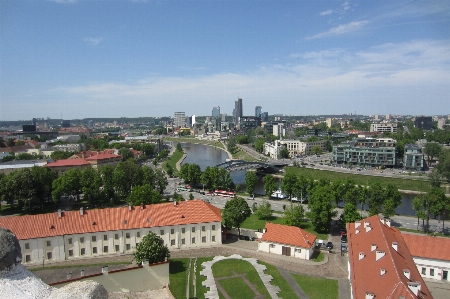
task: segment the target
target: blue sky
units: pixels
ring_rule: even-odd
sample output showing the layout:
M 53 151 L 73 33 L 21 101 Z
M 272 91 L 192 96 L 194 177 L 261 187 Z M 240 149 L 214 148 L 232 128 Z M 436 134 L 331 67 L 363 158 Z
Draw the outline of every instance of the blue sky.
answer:
M 358 113 L 363 114 L 400 114 L 423 115 L 450 114 L 450 1 L 243 1 L 102 1 L 88 0 L 20 1 L 0 1 L 0 120 L 26 120 L 36 117 L 62 118 L 173 116 L 173 111 L 185 111 L 187 115 L 211 115 L 212 106 L 221 106 L 221 113 L 231 114 L 238 96 L 242 98 L 244 115 L 254 115 L 254 106 L 261 105 L 264 112 L 295 115 Z

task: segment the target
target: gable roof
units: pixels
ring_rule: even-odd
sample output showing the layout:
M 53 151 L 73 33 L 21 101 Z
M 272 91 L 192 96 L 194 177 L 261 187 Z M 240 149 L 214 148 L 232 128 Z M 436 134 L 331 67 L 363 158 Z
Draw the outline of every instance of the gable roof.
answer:
M 289 245 L 305 248 L 311 248 L 313 245 L 317 237 L 314 235 L 300 228 L 293 226 L 289 226 L 271 223 L 267 221 L 265 228 L 266 232 L 262 236 L 259 242 L 263 241 Z
M 399 299 L 402 295 L 405 299 L 426 298 L 432 298 L 431 294 L 418 271 L 404 240 L 399 230 L 390 226 L 388 222 L 381 219 L 376 215 L 357 222 L 347 224 L 347 228 L 350 270 L 350 276 L 352 288 L 353 298 L 358 299 L 365 299 L 367 294 L 374 294 L 375 298 L 386 298 Z M 420 290 L 416 296 L 413 285 L 420 284 Z
M 89 165 L 91 164 L 84 159 L 61 159 L 47 164 L 46 166 L 51 168 L 54 167 L 58 167 L 77 166 Z
M 175 205 L 171 202 L 144 206 L 144 210 L 139 206 L 130 209 L 126 207 L 99 209 L 87 210 L 83 211 L 83 215 L 78 211 L 62 212 L 62 216 L 60 219 L 57 212 L 53 213 L 33 215 L 4 217 L 0 218 L 0 227 L 5 227 L 11 230 L 17 237 L 20 240 L 75 234 L 145 228 L 203 223 L 216 222 L 221 222 L 222 220 L 220 209 L 213 206 L 201 200 L 191 200 L 187 201 L 183 201 Z
M 450 261 L 450 250 L 449 252 L 450 244 L 450 239 L 446 238 L 426 236 L 410 234 L 403 233 L 402 235 L 405 242 L 410 252 L 413 257 L 421 257 L 426 258 L 443 260 Z
M 100 153 L 96 155 L 95 155 L 85 158 L 86 161 L 97 161 L 113 159 L 120 158 L 121 160 L 122 156 L 121 155 L 117 155 L 108 153 Z

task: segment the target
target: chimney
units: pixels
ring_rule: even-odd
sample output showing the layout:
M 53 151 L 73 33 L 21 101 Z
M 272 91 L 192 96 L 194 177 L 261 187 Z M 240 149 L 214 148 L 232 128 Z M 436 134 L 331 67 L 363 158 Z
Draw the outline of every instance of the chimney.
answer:
M 380 276 L 382 276 L 386 273 L 386 269 L 385 268 L 381 268 L 380 271 Z
M 58 209 L 58 218 L 61 218 L 62 217 L 62 213 L 61 209 Z
M 380 221 L 383 225 L 385 223 L 384 219 L 381 219 L 380 217 Z
M 417 297 L 419 293 L 419 292 L 421 289 L 421 283 L 417 282 L 408 282 L 408 287 Z
M 380 259 L 385 256 L 385 251 L 379 250 L 377 250 L 376 253 L 376 261 L 378 261 Z
M 142 203 L 140 205 L 142 211 L 144 208 L 144 203 Z
M 359 260 L 362 260 L 365 256 L 364 252 L 359 252 Z
M 371 252 L 373 252 L 377 247 L 377 245 L 376 244 L 372 244 L 371 247 Z
M 267 228 L 264 228 L 263 231 L 263 233 L 266 233 L 267 232 Z
M 80 209 L 80 215 L 83 216 L 84 215 L 83 208 L 82 206 Z
M 366 233 L 367 233 L 372 230 L 372 229 L 369 225 L 365 227 Z
M 386 225 L 390 227 L 391 225 L 391 220 L 390 219 L 386 219 L 385 222 Z
M 362 224 L 358 221 L 356 222 L 355 223 L 355 228 L 357 228 Z
M 175 207 L 177 204 L 177 200 L 174 200 L 173 202 Z
M 396 242 L 392 242 L 392 248 L 396 251 L 398 251 L 398 243 Z
M 408 269 L 403 269 L 403 273 L 408 280 L 410 280 L 410 270 Z
M 129 207 L 129 211 L 133 210 L 132 209 L 132 207 L 130 203 L 128 206 Z

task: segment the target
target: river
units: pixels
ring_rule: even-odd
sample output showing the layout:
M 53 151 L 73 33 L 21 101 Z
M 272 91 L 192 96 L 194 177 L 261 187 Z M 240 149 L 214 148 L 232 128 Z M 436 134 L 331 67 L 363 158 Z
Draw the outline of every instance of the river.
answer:
M 206 146 L 199 144 L 185 143 L 181 143 L 183 149 L 186 151 L 187 155 L 185 160 L 181 163 L 198 164 L 203 171 L 208 166 L 212 167 L 221 163 L 225 162 L 228 157 L 226 152 L 218 148 L 210 146 Z M 396 214 L 413 216 L 417 215 L 412 208 L 412 199 L 417 195 L 402 193 L 402 203 L 396 210 Z M 231 177 L 236 185 L 245 185 L 245 171 L 236 171 L 231 173 Z M 259 175 L 255 190 L 255 194 L 262 194 L 264 193 L 262 177 Z M 281 183 L 280 179 L 279 183 Z

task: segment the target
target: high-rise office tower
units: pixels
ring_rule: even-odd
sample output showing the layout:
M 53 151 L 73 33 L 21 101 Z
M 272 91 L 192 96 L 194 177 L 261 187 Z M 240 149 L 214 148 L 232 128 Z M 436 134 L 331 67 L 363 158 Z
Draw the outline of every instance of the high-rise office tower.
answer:
M 261 117 L 262 109 L 262 107 L 260 106 L 256 106 L 255 109 L 255 116 L 257 117 Z
M 261 121 L 264 122 L 268 122 L 269 118 L 268 117 L 268 112 L 262 112 L 261 115 Z
M 235 101 L 235 108 L 233 111 L 233 120 L 235 125 L 237 125 L 239 124 L 239 120 L 243 115 L 242 99 L 240 98 L 239 97 L 237 101 Z
M 216 106 L 218 107 L 213 107 L 212 112 L 212 117 L 216 118 L 217 119 L 221 118 L 220 117 L 220 106 Z
M 173 125 L 176 127 L 184 127 L 186 123 L 185 114 L 185 112 L 174 112 Z

